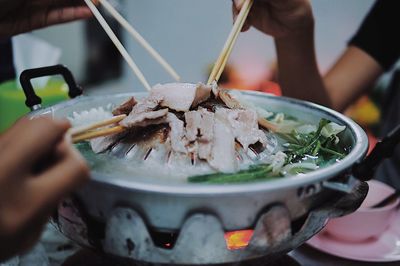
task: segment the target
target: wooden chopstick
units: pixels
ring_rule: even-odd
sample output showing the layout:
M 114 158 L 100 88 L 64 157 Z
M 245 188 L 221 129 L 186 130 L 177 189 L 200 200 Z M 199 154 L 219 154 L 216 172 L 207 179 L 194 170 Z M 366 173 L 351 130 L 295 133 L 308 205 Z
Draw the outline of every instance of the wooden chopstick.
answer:
M 86 140 L 88 140 L 100 137 L 103 137 L 115 134 L 120 133 L 126 130 L 126 128 L 121 126 L 116 126 L 114 127 L 101 129 L 99 130 L 86 132 L 86 133 L 78 135 L 72 137 L 72 141 L 73 143 L 77 143 Z
M 112 118 L 97 122 L 92 124 L 73 128 L 68 131 L 68 134 L 73 137 L 79 135 L 86 133 L 88 131 L 114 124 L 119 122 L 123 120 L 128 115 L 123 114 L 123 115 L 116 116 L 112 117 Z
M 110 14 L 129 32 L 132 37 L 138 41 L 140 45 L 144 47 L 155 60 L 177 81 L 180 81 L 180 77 L 170 64 L 143 38 L 138 32 L 120 13 L 106 0 L 98 0 Z
M 242 7 L 242 8 L 237 18 L 225 44 L 222 51 L 219 56 L 214 66 L 207 83 L 209 86 L 214 81 L 218 81 L 224 69 L 235 44 L 241 30 L 247 18 L 253 4 L 254 0 L 246 0 Z
M 233 49 L 237 39 L 242 29 L 254 2 L 254 0 L 246 0 L 242 7 L 242 8 L 237 18 L 228 38 L 220 55 L 216 62 L 208 80 L 207 84 L 210 85 L 215 81 L 217 82 L 221 76 L 231 53 Z M 261 117 L 257 120 L 260 126 L 269 130 L 273 132 L 277 132 L 277 126 L 267 120 L 267 119 Z
M 92 131 L 88 130 L 83 132 L 79 134 L 73 134 L 69 133 L 69 137 L 71 135 L 72 143 L 76 143 L 100 137 L 104 137 L 124 132 L 127 128 L 120 126 L 114 126 L 116 127 L 105 128 L 97 130 Z M 258 120 L 259 125 L 264 128 L 267 129 L 272 132 L 277 132 L 277 126 L 274 124 L 265 119 L 260 117 Z
M 113 127 L 107 127 L 105 126 L 113 125 L 123 120 L 128 115 L 122 114 L 124 115 L 115 116 L 111 118 L 88 125 L 73 128 L 69 130 L 67 134 L 71 137 L 73 143 L 76 143 L 85 140 L 93 139 L 94 138 L 106 136 L 122 132 L 127 129 L 121 126 L 117 125 Z
M 104 18 L 98 10 L 96 6 L 90 1 L 92 0 L 84 0 L 86 4 L 89 8 L 109 37 L 121 54 L 139 80 L 148 91 L 150 91 L 151 87 L 145 78 L 143 74 L 125 48 L 121 42 L 115 34 Z
M 269 131 L 273 132 L 277 132 L 278 130 L 278 126 L 269 121 L 263 117 L 259 117 L 258 120 L 258 124 L 262 127 L 269 130 Z
M 231 53 L 232 53 L 234 47 L 237 39 L 242 29 L 250 11 L 253 3 L 253 1 L 249 1 L 248 0 L 249 4 L 245 6 L 244 4 L 243 9 L 246 8 L 246 9 L 241 17 L 240 14 L 237 19 L 239 20 L 238 26 L 238 30 L 236 31 L 232 41 L 228 49 L 225 54 L 224 58 L 214 79 L 214 80 L 218 81 L 220 78 L 224 70 Z
M 124 132 L 126 128 L 118 125 L 113 127 L 103 128 L 102 127 L 120 122 L 127 116 L 125 115 L 120 115 L 109 119 L 91 124 L 91 125 L 73 128 L 68 131 L 67 135 L 72 139 L 72 143 L 75 143 L 100 137 L 104 137 Z M 264 118 L 259 117 L 258 122 L 260 126 L 273 132 L 277 132 L 277 126 Z M 97 130 L 93 129 L 101 128 L 102 129 Z

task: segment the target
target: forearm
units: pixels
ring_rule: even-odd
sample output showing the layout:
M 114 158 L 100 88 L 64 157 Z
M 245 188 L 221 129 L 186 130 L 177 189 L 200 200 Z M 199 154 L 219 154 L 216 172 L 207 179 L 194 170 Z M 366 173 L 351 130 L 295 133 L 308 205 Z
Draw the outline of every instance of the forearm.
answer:
M 275 39 L 278 60 L 279 74 L 279 81 L 285 96 L 291 97 L 314 102 L 330 107 L 332 107 L 332 102 L 326 90 L 323 79 L 320 75 L 315 54 L 314 35 L 314 26 L 312 25 L 307 29 L 295 35 Z
M 324 77 L 324 82 L 326 90 L 329 94 L 334 109 L 341 111 L 345 110 L 350 105 L 359 97 L 372 87 L 375 82 L 383 72 L 383 68 L 379 64 L 379 63 L 368 54 L 359 48 L 354 46 L 351 46 L 346 49 L 333 66 Z
M 276 39 L 276 45 L 278 58 L 279 72 L 279 79 L 284 95 L 321 104 L 339 111 L 343 111 L 362 94 L 366 92 L 383 72 L 382 67 L 370 56 L 365 52 L 358 48 L 353 46 L 348 47 L 333 66 L 324 77 L 320 75 L 316 58 L 314 40 L 314 33 L 312 28 L 309 30 L 289 38 Z
M 310 0 L 256 0 L 246 23 L 255 27 L 266 34 L 275 38 L 278 60 L 279 81 L 285 95 L 291 97 L 315 102 L 337 110 L 342 111 L 361 94 L 370 87 L 383 71 L 377 61 L 361 49 L 351 46 L 344 51 L 335 64 L 323 78 L 319 72 L 315 51 L 314 36 L 314 21 Z M 234 14 L 238 13 L 241 5 L 236 3 L 241 1 L 235 0 Z

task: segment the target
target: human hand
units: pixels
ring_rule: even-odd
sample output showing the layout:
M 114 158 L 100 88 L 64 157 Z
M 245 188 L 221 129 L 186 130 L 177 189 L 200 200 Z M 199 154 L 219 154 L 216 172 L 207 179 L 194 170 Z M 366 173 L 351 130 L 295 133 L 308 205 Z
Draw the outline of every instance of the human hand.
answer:
M 313 15 L 311 5 L 309 0 L 254 0 L 254 3 L 242 31 L 247 31 L 252 26 L 265 33 L 275 38 L 289 37 L 293 35 L 296 35 L 304 30 L 312 29 L 314 24 Z M 239 13 L 244 2 L 244 0 L 233 0 L 233 13 L 235 20 Z
M 70 125 L 65 121 L 55 121 L 49 118 L 40 118 L 32 120 L 23 119 L 0 137 L 0 261 L 1 261 L 31 247 L 39 237 L 43 226 L 61 199 L 88 178 L 89 172 L 85 162 L 75 149 L 66 141 L 64 136 Z
M 91 17 L 92 15 L 88 7 L 87 8 L 82 0 L 0 0 L 0 38 L 10 37 L 14 35 L 57 24 L 64 23 Z M 95 1 L 97 5 L 98 0 Z

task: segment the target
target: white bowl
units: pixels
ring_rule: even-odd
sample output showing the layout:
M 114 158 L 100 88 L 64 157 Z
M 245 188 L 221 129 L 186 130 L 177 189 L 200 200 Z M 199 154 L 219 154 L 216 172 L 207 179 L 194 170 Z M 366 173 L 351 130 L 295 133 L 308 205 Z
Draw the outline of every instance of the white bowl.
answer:
M 369 186 L 369 192 L 364 202 L 357 211 L 349 215 L 342 217 L 333 219 L 329 221 L 324 231 L 337 239 L 350 242 L 360 242 L 379 237 L 388 227 L 392 221 L 400 200 L 398 198 L 390 204 L 380 208 L 369 208 L 395 192 L 395 189 L 379 181 L 372 180 L 368 182 Z

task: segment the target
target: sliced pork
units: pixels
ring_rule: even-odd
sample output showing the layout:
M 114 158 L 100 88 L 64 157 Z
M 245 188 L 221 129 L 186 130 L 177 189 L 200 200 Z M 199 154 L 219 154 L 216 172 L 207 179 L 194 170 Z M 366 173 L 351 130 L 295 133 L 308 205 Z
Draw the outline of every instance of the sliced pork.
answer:
M 112 114 L 115 116 L 122 115 L 124 114 L 129 115 L 131 112 L 133 108 L 137 103 L 137 102 L 133 96 L 112 111 Z
M 196 141 L 199 134 L 199 130 L 201 126 L 201 119 L 202 121 L 201 113 L 198 111 L 193 111 L 185 113 L 186 129 L 186 136 L 188 140 L 188 141 L 192 142 Z
M 153 87 L 149 98 L 157 97 L 163 100 L 159 103 L 163 107 L 167 107 L 176 111 L 181 112 L 185 112 L 189 111 L 191 107 L 195 107 L 202 102 L 206 101 L 210 97 L 211 87 L 200 83 L 199 84 L 181 83 L 171 83 L 167 84 L 159 84 Z
M 243 108 L 240 103 L 239 101 L 238 101 L 234 98 L 226 91 L 222 89 L 219 89 L 218 95 L 221 100 L 231 109 L 241 109 Z
M 192 104 L 192 107 L 196 107 L 200 104 L 208 100 L 211 94 L 212 87 L 210 86 L 208 86 L 202 83 L 198 83 L 196 88 L 195 97 Z
M 187 141 L 185 137 L 185 133 L 184 122 L 181 120 L 177 118 L 177 116 L 169 112 L 166 118 L 166 122 L 168 122 L 170 129 L 170 133 L 171 147 L 173 151 L 187 154 Z
M 168 124 L 170 128 L 169 136 L 171 147 L 173 151 L 183 153 L 188 153 L 186 148 L 187 142 L 185 136 L 185 131 L 184 122 L 178 118 L 175 114 L 168 112 L 168 109 L 160 109 L 162 110 L 155 111 L 143 112 L 139 114 L 132 114 L 120 122 L 120 125 L 129 128 L 142 127 L 146 127 L 151 125 L 164 124 Z
M 219 98 L 219 92 L 220 90 L 216 81 L 213 81 L 211 85 L 212 91 L 213 94 L 215 98 Z
M 235 144 L 235 137 L 229 125 L 224 122 L 225 121 L 216 121 L 214 124 L 214 135 L 211 154 L 211 157 L 208 161 L 211 166 L 218 171 L 226 173 L 232 173 L 238 171 L 238 163 L 236 159 Z
M 194 111 L 185 113 L 186 127 L 186 137 L 189 142 L 193 142 L 192 153 L 196 153 L 200 159 L 209 159 L 211 155 L 212 144 L 214 133 L 214 113 L 213 113 L 201 108 L 197 111 Z
M 153 124 L 157 124 L 164 118 L 165 118 L 168 112 L 168 109 L 157 110 L 160 106 L 160 102 L 163 100 L 162 96 L 158 95 L 154 95 L 153 97 L 149 97 L 144 99 L 140 101 L 134 106 L 129 114 L 125 119 L 120 122 L 120 125 L 128 128 L 137 127 L 142 127 Z
M 164 96 L 155 94 L 156 95 L 151 95 L 151 97 L 148 97 L 140 101 L 133 107 L 131 112 L 130 115 L 133 115 L 131 116 L 145 112 L 153 111 L 160 107 L 160 103 L 163 101 L 163 97 Z
M 122 133 L 121 133 L 104 137 L 101 137 L 90 140 L 90 144 L 93 151 L 93 152 L 98 153 L 102 153 L 109 149 L 109 148 L 115 144 L 122 138 L 127 134 L 124 132 Z
M 168 109 L 162 109 L 157 111 L 153 111 L 143 112 L 136 114 L 132 111 L 130 115 L 120 122 L 120 125 L 127 128 L 141 127 L 145 127 L 150 125 L 157 124 L 165 123 L 168 113 Z
M 259 127 L 259 120 L 257 112 L 245 108 L 225 90 L 220 90 L 215 84 L 211 87 L 203 84 L 171 83 L 163 85 L 154 86 L 149 96 L 137 102 L 133 97 L 122 104 L 113 111 L 113 115 L 127 114 L 129 115 L 118 124 L 128 129 L 122 136 L 119 134 L 103 138 L 99 138 L 91 141 L 92 149 L 98 153 L 106 151 L 115 143 L 125 137 L 142 148 L 150 151 L 162 145 L 164 154 L 168 154 L 167 158 L 185 158 L 189 161 L 199 163 L 220 172 L 231 173 L 238 171 L 240 162 L 237 158 L 240 145 L 245 152 L 252 146 L 263 150 L 267 147 L 268 141 L 266 134 Z M 155 142 L 151 141 L 155 129 L 162 129 L 162 141 Z M 211 91 L 215 95 L 211 97 Z
M 246 151 L 249 146 L 255 144 L 259 142 L 265 147 L 267 144 L 267 138 L 264 132 L 259 129 L 258 122 L 258 116 L 256 112 L 252 110 L 240 109 L 236 109 L 218 108 L 215 114 L 217 118 L 229 124 L 236 139 L 242 146 Z

